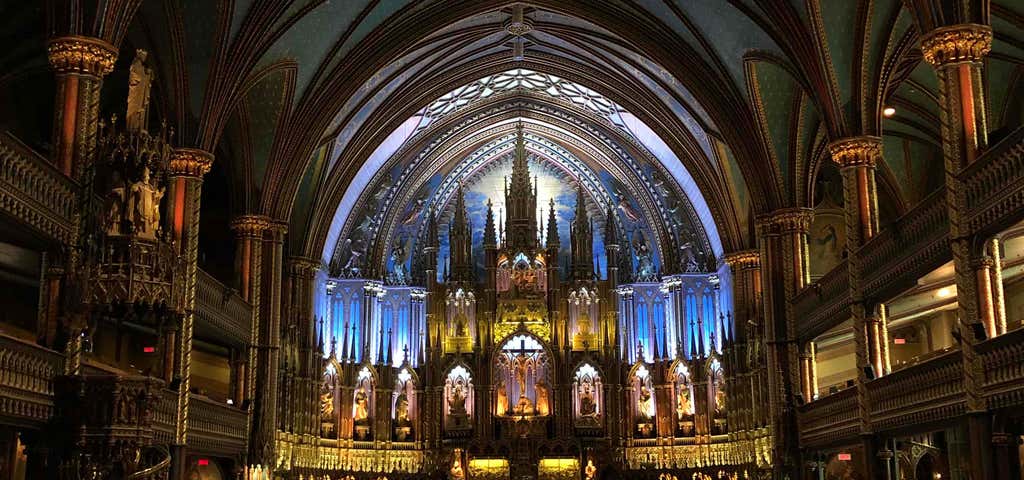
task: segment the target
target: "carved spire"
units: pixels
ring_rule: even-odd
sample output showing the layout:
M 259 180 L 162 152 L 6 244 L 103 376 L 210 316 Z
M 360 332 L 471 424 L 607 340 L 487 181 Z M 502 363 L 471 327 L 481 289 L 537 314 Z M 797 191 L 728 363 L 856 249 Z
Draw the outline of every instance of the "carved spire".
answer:
M 578 281 L 588 281 L 593 279 L 594 266 L 593 253 L 593 227 L 586 209 L 582 183 L 578 184 L 575 212 L 575 217 L 571 225 L 570 239 L 572 256 L 572 279 Z
M 488 197 L 487 205 L 487 209 L 483 242 L 484 248 L 492 248 L 497 246 L 497 240 L 492 201 Z
M 606 210 L 605 229 L 604 236 L 605 246 L 614 246 L 618 247 L 619 235 L 615 220 L 615 213 L 613 207 L 609 204 Z
M 549 202 L 549 210 L 546 241 L 547 248 L 557 250 L 560 246 L 560 240 L 558 232 L 557 220 L 555 213 L 555 203 L 553 198 Z
M 522 124 L 520 122 L 517 126 L 517 135 L 511 175 L 506 184 L 506 222 L 508 229 L 508 245 L 515 250 L 534 250 L 537 245 L 537 221 L 536 188 L 531 180 L 528 165 Z
M 451 268 L 452 280 L 459 282 L 468 282 L 472 280 L 472 239 L 471 226 L 466 209 L 463 185 L 459 184 L 455 207 L 454 217 L 449 229 L 449 241 L 451 257 Z

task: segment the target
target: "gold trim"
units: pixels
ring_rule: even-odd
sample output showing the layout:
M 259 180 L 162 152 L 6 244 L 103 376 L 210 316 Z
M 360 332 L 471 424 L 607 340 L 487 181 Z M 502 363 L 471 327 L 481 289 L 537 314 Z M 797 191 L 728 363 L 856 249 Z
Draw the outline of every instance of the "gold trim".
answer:
M 921 50 L 926 61 L 936 67 L 940 67 L 954 63 L 971 62 L 980 62 L 991 50 L 993 36 L 991 27 L 977 24 L 962 24 L 938 28 L 921 37 Z
M 760 266 L 760 252 L 756 250 L 747 250 L 730 253 L 725 255 L 723 260 L 734 270 L 757 268 Z
M 117 56 L 117 49 L 109 43 L 100 39 L 80 36 L 68 36 L 52 39 L 47 46 L 48 58 L 52 67 L 60 74 L 81 74 L 101 77 L 110 73 L 113 69 Z
M 235 231 L 237 236 L 242 237 L 261 237 L 264 231 L 271 227 L 271 223 L 268 217 L 261 215 L 242 215 L 234 219 L 230 224 L 230 228 Z
M 841 139 L 828 144 L 828 149 L 834 162 L 843 168 L 865 166 L 870 167 L 874 167 L 881 156 L 882 148 L 882 141 L 881 137 L 873 136 L 858 136 Z
M 758 216 L 756 220 L 756 227 L 759 234 L 765 235 L 800 232 L 805 233 L 809 231 L 811 222 L 813 218 L 813 209 L 800 207 L 775 210 L 768 214 Z
M 168 175 L 172 176 L 180 176 L 200 178 L 210 171 L 214 158 L 213 154 L 202 150 L 190 148 L 179 148 L 174 150 L 171 154 L 168 171 Z

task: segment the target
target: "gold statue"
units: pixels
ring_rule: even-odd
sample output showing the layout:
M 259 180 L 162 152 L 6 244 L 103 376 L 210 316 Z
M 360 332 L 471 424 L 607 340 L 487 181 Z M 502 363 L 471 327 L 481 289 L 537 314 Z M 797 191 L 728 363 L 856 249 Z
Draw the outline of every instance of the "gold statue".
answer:
M 591 384 L 586 383 L 581 386 L 582 392 L 580 396 L 580 415 L 584 417 L 596 416 L 596 403 L 593 394 Z
M 581 308 L 579 317 L 577 323 L 577 334 L 581 336 L 587 336 L 591 333 L 592 323 L 589 314 L 587 310 L 590 309 L 584 304 Z
M 646 386 L 641 386 L 637 407 L 637 412 L 641 421 L 650 421 L 654 415 L 654 409 L 653 398 L 649 388 Z
M 353 408 L 353 420 L 358 424 L 367 422 L 368 418 L 368 397 L 364 387 L 359 387 L 355 395 L 355 400 Z
M 400 426 L 405 426 L 410 424 L 409 413 L 409 404 L 408 399 L 405 393 L 401 393 L 396 400 L 396 423 Z
M 536 414 L 542 416 L 546 416 L 550 414 L 549 400 L 548 395 L 548 388 L 546 383 L 542 380 L 535 384 L 536 398 Z
M 497 408 L 496 415 L 503 416 L 508 414 L 509 405 L 508 400 L 508 395 L 504 381 L 499 380 L 498 384 L 496 385 L 497 393 Z
M 724 389 L 720 386 L 716 389 L 715 396 L 715 413 L 724 413 L 725 409 L 726 395 Z
M 692 414 L 692 407 L 689 393 L 689 389 L 685 387 L 679 388 L 677 396 L 677 416 L 680 421 L 686 416 Z
M 468 322 L 468 317 L 462 307 L 459 307 L 459 309 L 455 316 L 455 336 L 460 337 L 469 337 Z
M 164 195 L 164 187 L 157 188 L 151 181 L 150 171 L 148 167 L 144 167 L 141 180 L 131 184 L 131 209 L 129 213 L 131 222 L 135 231 L 140 237 L 155 238 L 159 229 L 160 219 L 160 202 Z
M 587 464 L 584 470 L 585 474 L 585 480 L 592 480 L 596 477 L 597 469 L 594 464 L 592 459 L 588 459 Z
M 129 132 L 147 131 L 148 115 L 151 84 L 153 72 L 146 64 L 148 53 L 144 50 L 139 49 L 130 68 L 129 75 L 129 90 L 127 102 L 126 127 Z
M 462 385 L 455 385 L 453 388 L 449 398 L 449 414 L 455 416 L 464 416 L 468 414 L 465 404 L 466 400 L 466 395 L 463 391 Z
M 331 420 L 334 413 L 334 404 L 332 396 L 332 393 L 329 389 L 320 394 L 321 408 L 321 418 L 327 420 Z
M 461 464 L 460 455 L 460 451 L 456 449 L 453 456 L 452 466 L 449 471 L 449 479 L 454 480 L 461 480 L 465 478 L 465 474 Z

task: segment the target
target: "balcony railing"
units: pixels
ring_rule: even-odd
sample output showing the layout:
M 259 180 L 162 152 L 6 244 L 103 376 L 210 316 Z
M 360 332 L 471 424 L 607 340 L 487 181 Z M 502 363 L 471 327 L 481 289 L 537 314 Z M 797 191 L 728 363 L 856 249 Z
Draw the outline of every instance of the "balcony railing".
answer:
M 245 451 L 247 435 L 246 429 L 247 423 L 247 412 L 239 408 L 209 399 L 204 396 L 193 394 L 190 398 L 188 432 L 188 442 L 190 450 L 206 453 L 228 456 L 240 455 Z
M 816 282 L 803 289 L 793 300 L 795 316 L 799 321 L 798 331 L 802 337 L 812 338 L 823 333 L 837 323 L 848 317 L 846 310 L 849 305 L 849 292 L 847 266 L 847 262 L 843 261 Z
M 198 276 L 197 293 L 196 300 L 198 321 L 196 327 L 197 335 L 201 337 L 222 339 L 226 337 L 233 343 L 244 345 L 248 344 L 250 340 L 250 325 L 252 307 L 235 291 L 224 285 L 204 271 L 200 270 Z
M 891 430 L 915 424 L 922 424 L 931 421 L 957 417 L 964 412 L 964 401 L 962 356 L 959 350 L 954 350 L 922 363 L 905 368 L 867 383 L 868 395 L 870 400 L 872 428 L 876 431 Z
M 977 345 L 977 353 L 982 356 L 985 371 L 984 394 L 987 398 L 989 408 L 995 408 L 1016 407 L 1024 404 L 1024 329 L 1019 329 L 988 340 Z
M 849 438 L 855 438 L 860 428 L 857 400 L 857 387 L 845 389 L 833 394 L 821 398 L 801 407 L 799 418 L 801 444 L 808 446 L 819 446 L 839 443 Z
M 70 179 L 44 159 L 9 133 L 5 132 L 0 135 L 0 212 L 29 226 L 36 234 L 59 243 L 70 243 L 74 241 L 74 232 L 72 228 L 72 220 L 75 206 L 77 186 Z
M 0 334 L 0 416 L 10 419 L 12 423 L 36 425 L 41 425 L 47 422 L 53 414 L 54 404 L 54 377 L 63 373 L 64 359 L 63 355 L 17 338 Z
M 1024 127 L 1020 127 L 1004 139 L 985 152 L 961 174 L 965 188 L 967 227 L 972 234 L 993 235 L 1024 219 L 1024 211 L 1021 207 L 1024 203 Z

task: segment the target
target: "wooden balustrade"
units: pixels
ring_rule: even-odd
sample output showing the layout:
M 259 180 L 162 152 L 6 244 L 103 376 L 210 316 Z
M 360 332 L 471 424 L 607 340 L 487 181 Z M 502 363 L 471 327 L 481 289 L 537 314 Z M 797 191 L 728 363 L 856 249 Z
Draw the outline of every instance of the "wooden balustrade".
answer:
M 837 318 L 839 322 L 848 317 L 849 295 L 847 263 L 845 260 L 815 282 L 805 288 L 794 298 L 793 305 L 795 316 L 799 322 L 797 330 L 802 338 L 808 339 L 824 333 L 836 323 Z
M 1006 334 L 998 336 L 981 343 L 977 347 L 977 353 L 982 356 L 985 372 L 985 379 L 983 384 L 984 394 L 987 398 L 989 408 L 1018 407 L 1024 403 L 1024 329 L 1017 329 Z
M 77 185 L 42 157 L 9 133 L 5 132 L 0 135 L 0 213 L 25 224 L 41 237 L 57 243 L 70 243 L 74 241 L 73 219 L 76 200 Z
M 869 382 L 867 386 L 871 407 L 871 418 L 874 431 L 881 432 L 929 422 L 957 417 L 964 413 L 964 402 L 962 356 L 958 349 L 943 354 L 921 363 L 907 367 L 898 371 Z
M 61 354 L 11 336 L 0 334 L 0 416 L 15 424 L 24 424 L 40 426 L 46 423 L 53 415 L 54 403 L 54 378 L 63 372 L 64 358 Z
M 246 429 L 248 412 L 237 407 L 212 400 L 204 396 L 192 394 L 189 411 L 188 432 L 188 443 L 191 451 L 217 455 L 230 456 L 240 455 L 245 452 L 247 433 Z
M 818 399 L 801 407 L 798 419 L 799 424 L 801 445 L 814 447 L 842 443 L 852 438 L 856 438 L 860 430 L 857 402 L 857 387 L 852 387 Z
M 252 307 L 234 290 L 224 285 L 207 273 L 200 270 L 198 276 L 196 303 L 197 316 L 196 329 L 196 335 L 206 339 L 226 339 L 238 345 L 247 345 L 250 341 L 250 324 Z
M 982 236 L 994 235 L 1024 219 L 1024 173 L 1024 126 L 1018 128 L 1008 136 L 984 152 L 978 159 L 962 172 L 961 177 L 965 183 L 966 213 L 968 230 L 974 234 Z

